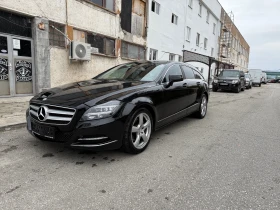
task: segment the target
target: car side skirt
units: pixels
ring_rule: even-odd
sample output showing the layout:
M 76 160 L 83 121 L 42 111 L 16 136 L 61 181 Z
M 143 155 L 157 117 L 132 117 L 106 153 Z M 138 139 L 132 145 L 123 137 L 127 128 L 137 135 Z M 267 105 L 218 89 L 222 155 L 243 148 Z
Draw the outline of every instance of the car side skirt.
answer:
M 195 104 L 183 110 L 168 117 L 161 120 L 156 123 L 155 130 L 157 130 L 174 122 L 180 119 L 190 115 L 195 112 L 199 110 L 199 108 L 200 104 L 198 103 Z

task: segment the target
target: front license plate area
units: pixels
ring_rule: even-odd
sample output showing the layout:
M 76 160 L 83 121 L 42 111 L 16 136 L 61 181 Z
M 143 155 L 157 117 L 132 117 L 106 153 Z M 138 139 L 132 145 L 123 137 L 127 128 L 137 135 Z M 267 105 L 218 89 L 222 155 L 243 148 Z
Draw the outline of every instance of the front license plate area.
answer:
M 228 84 L 226 83 L 220 83 L 221 86 L 228 86 Z
M 34 133 L 41 136 L 51 139 L 54 139 L 55 137 L 55 128 L 48 126 L 46 126 L 35 123 L 32 122 L 31 124 L 31 128 Z

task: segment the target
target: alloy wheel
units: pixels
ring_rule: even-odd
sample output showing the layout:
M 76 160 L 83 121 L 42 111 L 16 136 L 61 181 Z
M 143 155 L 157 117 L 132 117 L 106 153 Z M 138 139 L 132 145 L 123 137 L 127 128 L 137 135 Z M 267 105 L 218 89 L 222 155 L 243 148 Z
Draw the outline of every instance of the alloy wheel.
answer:
M 132 125 L 131 134 L 131 139 L 133 144 L 135 148 L 140 149 L 144 148 L 146 146 L 150 139 L 152 127 L 151 119 L 148 114 L 144 113 L 139 113 L 135 119 Z
M 203 96 L 201 103 L 201 110 L 200 108 L 201 112 L 201 116 L 203 116 L 203 118 L 206 114 L 207 108 L 207 101 L 206 96 Z

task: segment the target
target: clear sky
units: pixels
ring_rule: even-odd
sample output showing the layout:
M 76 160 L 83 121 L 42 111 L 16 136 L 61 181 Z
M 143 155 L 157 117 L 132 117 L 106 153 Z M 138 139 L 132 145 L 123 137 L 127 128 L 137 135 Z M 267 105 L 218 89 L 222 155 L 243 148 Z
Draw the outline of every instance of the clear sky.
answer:
M 219 1 L 227 12 L 233 11 L 235 19 L 234 21 L 239 30 L 251 47 L 249 68 L 256 68 L 266 70 L 276 70 L 280 69 L 280 0 L 219 0 Z

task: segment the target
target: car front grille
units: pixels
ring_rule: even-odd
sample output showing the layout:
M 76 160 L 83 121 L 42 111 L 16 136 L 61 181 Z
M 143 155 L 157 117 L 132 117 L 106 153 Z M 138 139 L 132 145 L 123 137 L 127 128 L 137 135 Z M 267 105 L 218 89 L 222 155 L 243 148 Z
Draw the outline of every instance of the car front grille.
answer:
M 72 120 L 75 114 L 76 110 L 72 108 L 61 107 L 52 105 L 34 104 L 33 102 L 31 105 L 30 103 L 29 112 L 31 117 L 38 121 L 49 124 L 64 125 L 65 125 L 69 124 Z M 44 113 L 44 118 L 42 121 L 43 115 L 40 120 L 38 114 L 40 107 L 44 107 L 45 112 Z

